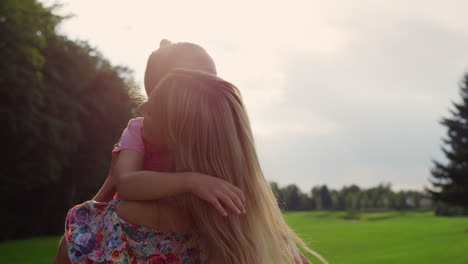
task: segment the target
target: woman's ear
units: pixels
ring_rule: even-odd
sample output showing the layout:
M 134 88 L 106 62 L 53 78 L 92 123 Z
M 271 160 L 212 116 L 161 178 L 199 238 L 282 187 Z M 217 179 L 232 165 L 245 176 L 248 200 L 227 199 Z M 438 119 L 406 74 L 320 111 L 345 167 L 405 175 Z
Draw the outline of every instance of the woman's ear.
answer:
M 160 48 L 165 47 L 172 44 L 172 42 L 166 39 L 162 39 L 160 43 Z

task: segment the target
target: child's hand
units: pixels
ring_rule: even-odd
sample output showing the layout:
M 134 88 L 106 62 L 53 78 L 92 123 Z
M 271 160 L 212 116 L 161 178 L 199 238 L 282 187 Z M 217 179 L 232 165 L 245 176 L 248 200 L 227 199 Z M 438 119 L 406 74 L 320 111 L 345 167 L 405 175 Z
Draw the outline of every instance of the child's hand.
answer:
M 222 204 L 228 207 L 234 212 L 239 215 L 242 213 L 246 214 L 245 205 L 246 201 L 243 193 L 240 189 L 224 180 L 215 177 L 193 172 L 189 178 L 190 179 L 188 183 L 191 192 L 200 198 L 212 204 L 219 213 L 224 216 L 228 215 Z

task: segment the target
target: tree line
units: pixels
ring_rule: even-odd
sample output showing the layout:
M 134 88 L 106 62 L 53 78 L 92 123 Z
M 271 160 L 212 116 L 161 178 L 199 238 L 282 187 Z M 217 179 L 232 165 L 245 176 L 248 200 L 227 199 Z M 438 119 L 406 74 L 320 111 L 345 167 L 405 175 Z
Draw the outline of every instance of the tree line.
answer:
M 129 119 L 135 115 L 136 106 L 140 97 L 130 77 L 130 71 L 124 67 L 114 66 L 86 42 L 70 40 L 65 36 L 58 34 L 56 28 L 64 18 L 56 15 L 52 12 L 55 7 L 46 7 L 34 0 L 1 0 L 0 5 L 0 67 L 2 74 L 0 80 L 3 149 L 2 162 L 0 169 L 0 181 L 2 200 L 2 214 L 0 225 L 6 227 L 0 234 L 0 240 L 30 236 L 50 235 L 64 233 L 64 219 L 68 209 L 75 204 L 91 199 L 105 179 L 111 156 L 112 146 L 119 138 Z
M 369 188 L 361 188 L 356 185 L 345 186 L 340 189 L 330 189 L 325 185 L 312 187 L 309 192 L 302 192 L 297 185 L 291 184 L 280 188 L 276 182 L 270 182 L 270 185 L 278 201 L 279 207 L 286 211 L 330 210 L 348 210 L 352 211 L 361 210 L 371 211 L 394 210 L 423 209 L 428 209 L 432 208 L 431 197 L 427 192 L 406 190 L 408 191 L 393 191 L 390 184 L 379 184 L 378 186 Z

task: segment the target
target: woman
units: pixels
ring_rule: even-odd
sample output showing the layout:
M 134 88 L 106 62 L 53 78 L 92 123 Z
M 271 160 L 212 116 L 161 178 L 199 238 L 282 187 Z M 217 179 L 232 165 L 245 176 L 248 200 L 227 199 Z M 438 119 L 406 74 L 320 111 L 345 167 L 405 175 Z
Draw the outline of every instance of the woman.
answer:
M 294 233 L 285 222 L 272 191 L 261 170 L 256 152 L 248 118 L 238 90 L 235 86 L 211 74 L 186 70 L 177 70 L 170 73 L 155 89 L 151 94 L 148 102 L 141 107 L 144 117 L 143 136 L 152 144 L 169 154 L 165 157 L 166 170 L 173 172 L 197 172 L 213 176 L 228 182 L 242 190 L 245 196 L 247 213 L 243 215 L 233 215 L 226 217 L 217 214 L 209 204 L 191 195 L 177 195 L 170 202 L 152 201 L 142 204 L 122 203 L 116 199 L 105 205 L 104 213 L 93 217 L 106 217 L 113 221 L 113 226 L 102 226 L 110 230 L 120 229 L 119 237 L 106 241 L 112 250 L 103 250 L 102 255 L 115 253 L 117 259 L 124 253 L 122 260 L 138 263 L 181 263 L 175 258 L 153 258 L 134 256 L 146 254 L 135 245 L 140 235 L 140 242 L 145 243 L 147 247 L 159 241 L 151 241 L 150 234 L 170 229 L 165 235 L 179 236 L 179 247 L 173 250 L 180 255 L 186 254 L 188 263 L 264 263 L 307 263 L 296 246 L 296 243 L 325 262 L 323 258 L 308 248 Z M 140 232 L 132 235 L 130 225 L 130 234 L 118 226 L 130 221 L 147 227 L 146 232 Z M 142 189 L 150 189 L 158 187 L 145 184 Z M 90 217 L 89 212 L 82 217 Z M 91 238 L 82 238 L 88 242 Z

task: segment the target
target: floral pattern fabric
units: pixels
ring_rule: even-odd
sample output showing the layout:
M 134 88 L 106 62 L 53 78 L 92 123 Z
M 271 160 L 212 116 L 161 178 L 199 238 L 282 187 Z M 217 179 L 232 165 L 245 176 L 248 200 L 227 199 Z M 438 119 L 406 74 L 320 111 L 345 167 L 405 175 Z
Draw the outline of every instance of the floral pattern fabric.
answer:
M 68 246 L 68 254 L 72 263 L 110 263 L 108 264 L 120 263 L 143 264 L 141 263 L 156 264 L 201 264 L 200 252 L 194 248 L 190 248 L 186 246 L 188 240 L 192 238 L 193 234 L 189 233 L 175 233 L 160 231 L 129 223 L 119 217 L 115 211 L 116 205 L 121 200 L 115 199 L 108 202 L 104 202 L 88 201 L 82 204 L 74 206 L 67 214 L 65 228 L 65 236 Z

